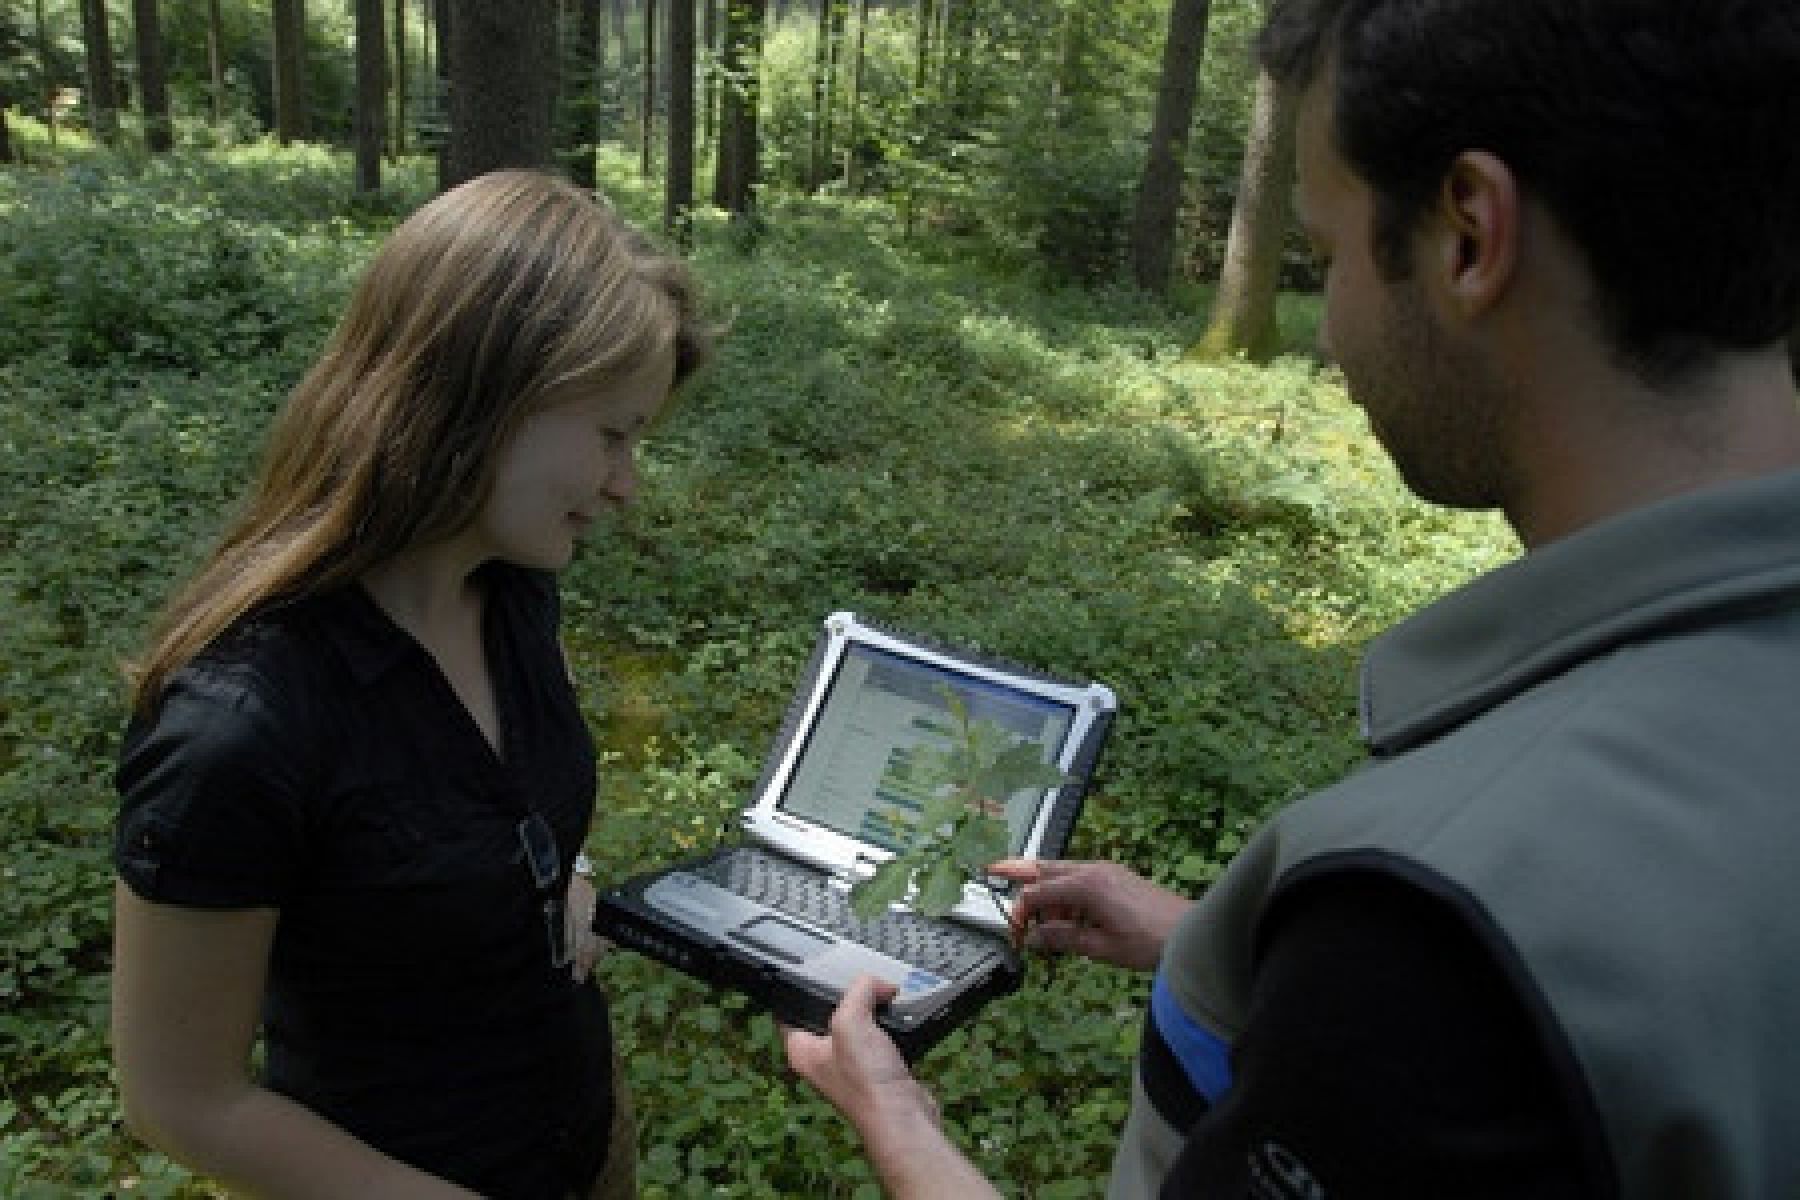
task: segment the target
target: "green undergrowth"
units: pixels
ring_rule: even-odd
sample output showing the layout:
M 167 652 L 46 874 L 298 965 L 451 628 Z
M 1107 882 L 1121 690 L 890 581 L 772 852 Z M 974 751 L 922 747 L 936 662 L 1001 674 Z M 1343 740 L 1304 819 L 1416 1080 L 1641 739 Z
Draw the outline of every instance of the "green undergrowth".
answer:
M 733 322 L 719 358 L 645 450 L 643 500 L 627 521 L 586 548 L 564 581 L 571 663 L 605 761 L 591 852 L 613 876 L 728 836 L 823 616 L 840 607 L 1060 673 L 1107 681 L 1123 705 L 1072 852 L 1117 858 L 1175 887 L 1200 890 L 1270 808 L 1354 762 L 1354 664 L 1381 625 L 1511 550 L 1493 522 L 1438 513 L 1408 501 L 1333 376 L 1306 357 L 1315 307 L 1305 296 L 1283 300 L 1284 357 L 1271 366 L 1183 364 L 1181 351 L 1205 317 L 1128 292 L 1058 289 L 971 246 L 903 240 L 891 212 L 842 200 L 772 201 L 754 230 L 702 215 L 692 255 L 718 310 Z M 381 204 L 352 205 L 342 157 L 255 148 L 150 165 L 89 159 L 0 175 L 0 716 L 0 1196 L 212 1194 L 120 1130 L 105 1051 L 112 759 L 123 719 L 117 665 L 235 497 L 268 414 L 320 344 L 357 269 L 386 227 L 428 192 L 426 168 L 410 165 Z M 769 1019 L 651 963 L 620 953 L 602 967 L 639 1106 L 645 1196 L 875 1196 L 843 1124 L 787 1074 Z M 1023 991 L 995 1003 L 920 1065 L 956 1138 L 1016 1197 L 1097 1195 L 1125 1108 L 1146 980 L 1090 964 L 1033 965 Z M 621 160 L 605 161 L 619 204 L 647 221 L 656 199 Z

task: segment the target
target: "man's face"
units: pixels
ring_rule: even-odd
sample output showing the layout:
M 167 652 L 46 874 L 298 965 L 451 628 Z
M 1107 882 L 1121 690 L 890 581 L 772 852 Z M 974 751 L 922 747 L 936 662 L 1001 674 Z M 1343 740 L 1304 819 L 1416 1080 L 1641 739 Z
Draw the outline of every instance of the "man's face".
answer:
M 1499 506 L 1504 496 L 1503 392 L 1485 361 L 1448 331 L 1433 308 L 1431 289 L 1422 273 L 1435 268 L 1424 240 L 1415 237 L 1399 277 L 1377 261 L 1374 243 L 1375 194 L 1340 155 L 1332 136 L 1330 73 L 1315 81 L 1301 97 L 1297 134 L 1297 208 L 1307 236 L 1325 263 L 1326 278 L 1320 338 L 1322 350 L 1342 368 L 1352 400 L 1364 410 L 1372 429 L 1411 490 L 1423 499 L 1452 507 L 1485 508 Z

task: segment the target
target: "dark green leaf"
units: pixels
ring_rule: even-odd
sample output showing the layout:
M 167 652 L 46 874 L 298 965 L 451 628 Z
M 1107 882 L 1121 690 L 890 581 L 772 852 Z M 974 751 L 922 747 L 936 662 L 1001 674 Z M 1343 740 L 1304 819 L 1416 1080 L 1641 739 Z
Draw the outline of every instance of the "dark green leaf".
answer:
M 919 882 L 919 893 L 915 902 L 915 908 L 926 915 L 935 917 L 945 915 L 961 900 L 964 877 L 954 861 L 939 856 L 926 867 Z
M 880 865 L 871 876 L 854 884 L 851 890 L 851 904 L 853 912 L 862 920 L 870 920 L 882 913 L 888 906 L 905 898 L 916 864 L 908 856 L 898 856 Z
M 955 862 L 964 874 L 975 878 L 989 865 L 1006 854 L 1008 848 L 1007 827 L 1001 820 L 973 815 L 957 829 L 951 840 L 950 850 Z
M 918 818 L 918 828 L 928 833 L 935 833 L 953 824 L 968 810 L 966 802 L 961 795 L 954 791 L 943 791 L 929 797 Z
M 1033 743 L 1020 741 L 1000 752 L 981 773 L 977 782 L 977 792 L 986 802 L 1001 804 L 1020 789 L 1040 789 L 1059 785 L 1068 778 L 1066 773 L 1041 759 L 1041 749 Z

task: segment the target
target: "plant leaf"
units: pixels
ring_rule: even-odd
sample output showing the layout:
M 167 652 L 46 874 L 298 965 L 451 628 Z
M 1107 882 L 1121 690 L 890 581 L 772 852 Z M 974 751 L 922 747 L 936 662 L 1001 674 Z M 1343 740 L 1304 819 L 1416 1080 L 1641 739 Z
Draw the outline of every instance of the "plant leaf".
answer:
M 949 752 L 942 748 L 925 744 L 915 744 L 903 760 L 892 768 L 897 780 L 910 784 L 928 788 L 941 786 L 953 778 Z
M 1070 778 L 1065 772 L 1040 758 L 1041 749 L 1033 743 L 1020 741 L 999 752 L 980 773 L 975 788 L 984 801 L 998 807 L 1017 791 L 1028 788 L 1039 789 L 1058 785 Z
M 969 809 L 965 800 L 958 790 L 939 791 L 928 798 L 918 817 L 918 828 L 926 833 L 936 833 L 948 826 L 952 825 Z
M 919 892 L 914 905 L 917 910 L 927 916 L 940 917 L 949 912 L 961 900 L 964 877 L 954 861 L 946 857 L 938 857 L 927 866 L 919 883 Z
M 898 856 L 883 863 L 868 877 L 852 885 L 850 896 L 852 911 L 862 920 L 872 920 L 886 910 L 888 906 L 904 898 L 914 873 L 916 863 L 908 856 Z
M 1004 856 L 1008 848 L 1008 832 L 1005 823 L 999 819 L 972 814 L 952 835 L 950 848 L 953 859 L 964 875 L 971 879 L 978 878 L 987 866 Z

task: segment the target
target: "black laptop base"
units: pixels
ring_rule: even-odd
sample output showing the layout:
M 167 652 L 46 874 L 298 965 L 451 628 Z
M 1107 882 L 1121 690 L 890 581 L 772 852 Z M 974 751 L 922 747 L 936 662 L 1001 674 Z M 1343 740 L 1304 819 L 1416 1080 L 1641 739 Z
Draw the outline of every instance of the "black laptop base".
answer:
M 687 922 L 669 919 L 661 907 L 645 897 L 647 892 L 665 881 L 703 874 L 727 855 L 765 853 L 752 846 L 728 846 L 677 864 L 653 875 L 642 876 L 600 894 L 593 924 L 595 933 L 719 988 L 738 991 L 788 1025 L 823 1034 L 847 980 L 824 981 L 808 977 L 798 955 L 784 959 L 773 937 L 748 946 L 741 930 L 722 937 L 699 931 Z M 962 970 L 953 982 L 910 1001 L 904 995 L 876 1010 L 876 1020 L 910 1063 L 922 1057 L 987 1003 L 1019 989 L 1025 973 L 1019 956 L 1003 937 L 971 930 L 962 935 L 986 944 L 979 962 Z M 780 936 L 804 941 L 814 933 L 778 920 Z

